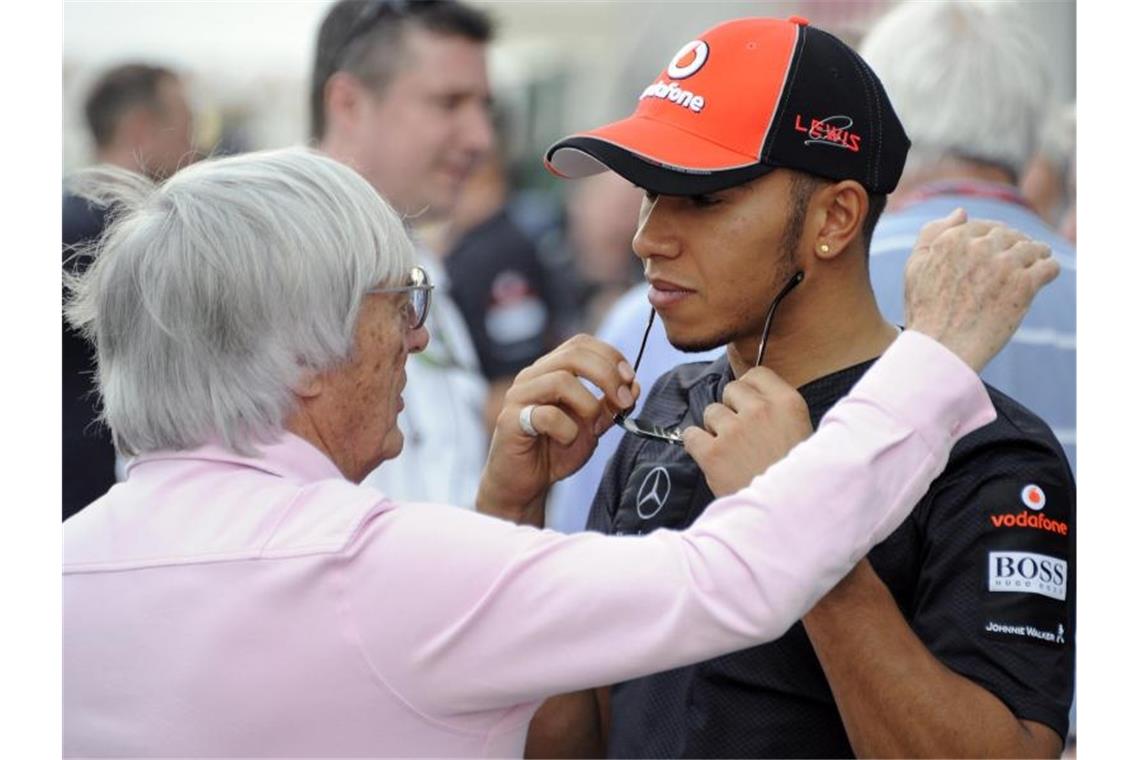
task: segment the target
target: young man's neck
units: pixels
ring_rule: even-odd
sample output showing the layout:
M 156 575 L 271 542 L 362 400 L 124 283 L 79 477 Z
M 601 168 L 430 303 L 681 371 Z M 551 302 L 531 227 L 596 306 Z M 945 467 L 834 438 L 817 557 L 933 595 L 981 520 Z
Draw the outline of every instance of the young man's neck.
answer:
M 843 369 L 880 356 L 898 335 L 898 328 L 882 317 L 868 283 L 866 287 L 848 288 L 841 292 L 795 294 L 804 299 L 779 307 L 765 353 L 763 364 L 795 388 Z M 759 344 L 759 334 L 735 341 L 728 346 L 728 355 L 734 377 L 738 378 L 755 366 Z

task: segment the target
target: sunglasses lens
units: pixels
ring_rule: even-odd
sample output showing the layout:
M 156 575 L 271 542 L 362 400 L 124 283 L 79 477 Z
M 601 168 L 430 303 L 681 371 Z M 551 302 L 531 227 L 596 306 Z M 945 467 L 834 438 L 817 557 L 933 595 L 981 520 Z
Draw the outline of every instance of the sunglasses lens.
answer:
M 631 419 L 623 415 L 615 415 L 614 420 L 626 431 L 636 436 L 653 440 L 663 441 L 675 445 L 683 445 L 683 438 L 680 429 L 675 427 L 666 428 L 666 427 L 643 423 L 637 420 Z

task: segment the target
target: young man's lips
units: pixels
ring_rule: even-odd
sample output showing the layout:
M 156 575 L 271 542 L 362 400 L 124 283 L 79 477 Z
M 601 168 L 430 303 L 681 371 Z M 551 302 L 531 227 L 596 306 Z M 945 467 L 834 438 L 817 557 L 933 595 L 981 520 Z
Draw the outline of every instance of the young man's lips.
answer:
M 675 305 L 694 293 L 694 291 L 664 280 L 651 280 L 648 298 L 652 306 L 656 309 L 666 308 Z

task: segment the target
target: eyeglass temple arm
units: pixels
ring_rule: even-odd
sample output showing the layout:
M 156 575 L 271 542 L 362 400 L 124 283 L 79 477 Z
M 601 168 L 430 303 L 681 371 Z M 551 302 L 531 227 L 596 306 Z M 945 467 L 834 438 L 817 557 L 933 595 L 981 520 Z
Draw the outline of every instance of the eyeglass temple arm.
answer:
M 648 322 L 642 338 L 633 369 L 635 377 L 644 353 L 649 335 L 655 319 L 656 314 L 655 310 L 651 306 Z M 614 416 L 614 420 L 620 425 L 623 421 L 628 413 L 619 411 Z
M 757 360 L 755 366 L 761 366 L 766 349 L 770 330 L 773 322 L 774 314 L 778 305 L 783 299 L 787 295 L 804 279 L 804 273 L 802 270 L 796 272 L 789 280 L 774 299 L 768 310 L 761 336 L 761 340 L 758 352 Z

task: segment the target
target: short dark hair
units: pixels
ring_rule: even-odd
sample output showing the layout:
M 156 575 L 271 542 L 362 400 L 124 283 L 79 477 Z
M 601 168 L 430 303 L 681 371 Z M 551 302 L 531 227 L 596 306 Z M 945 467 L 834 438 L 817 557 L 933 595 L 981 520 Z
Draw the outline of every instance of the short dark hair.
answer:
M 101 148 L 107 147 L 112 141 L 120 121 L 126 112 L 135 107 L 141 105 L 154 109 L 161 109 L 158 88 L 164 79 L 177 79 L 177 75 L 165 67 L 135 63 L 118 65 L 104 73 L 93 86 L 85 102 L 84 109 L 87 122 L 96 145 Z
M 338 71 L 349 71 L 379 92 L 387 85 L 397 68 L 406 27 L 413 26 L 443 36 L 455 36 L 486 45 L 493 37 L 493 22 L 483 11 L 455 0 L 341 0 L 330 9 L 319 30 L 310 88 L 310 137 L 320 141 L 325 133 L 324 90 L 329 79 Z
M 794 239 L 784 242 L 793 248 L 802 233 L 808 202 L 817 189 L 835 181 L 793 170 L 790 192 L 792 207 L 788 225 L 785 231 L 785 237 L 794 236 Z M 865 256 L 869 256 L 870 243 L 875 228 L 886 205 L 887 195 L 881 194 L 868 194 L 868 208 L 861 230 Z

